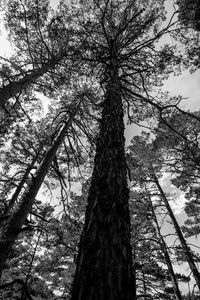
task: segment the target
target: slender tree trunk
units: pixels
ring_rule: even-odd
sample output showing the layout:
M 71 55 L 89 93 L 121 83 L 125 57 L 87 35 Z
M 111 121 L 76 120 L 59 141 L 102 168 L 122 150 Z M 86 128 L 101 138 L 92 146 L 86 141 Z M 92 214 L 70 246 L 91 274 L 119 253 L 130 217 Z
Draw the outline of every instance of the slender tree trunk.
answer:
M 151 207 L 151 210 L 154 218 L 155 224 L 156 222 L 157 231 L 159 236 L 161 248 L 165 258 L 165 261 L 167 265 L 170 275 L 172 282 L 175 295 L 176 296 L 176 300 L 182 300 L 181 292 L 180 292 L 177 280 L 170 257 L 168 252 L 166 243 L 161 233 L 160 227 L 158 223 L 157 217 L 155 212 L 150 196 L 149 199 Z
M 2 106 L 11 98 L 17 96 L 17 94 L 21 92 L 33 83 L 41 76 L 46 72 L 47 72 L 50 67 L 50 66 L 40 69 L 36 70 L 34 70 L 29 74 L 26 75 L 21 79 L 17 81 L 9 83 L 9 84 L 1 88 L 0 89 L 0 106 Z
M 142 271 L 143 283 L 143 291 L 146 299 L 147 294 L 147 290 L 146 283 L 145 273 Z
M 33 266 L 33 261 L 34 263 L 36 253 L 43 231 L 41 230 L 38 236 L 37 241 L 34 248 L 31 259 L 29 266 L 28 271 L 26 275 L 25 285 L 28 290 L 28 282 L 31 275 L 31 271 Z M 27 298 L 27 294 L 25 288 L 24 290 L 24 286 L 22 286 L 21 299 L 19 300 L 26 300 Z M 44 221 L 42 224 L 42 230 L 44 226 Z
M 134 290 L 133 295 L 133 299 L 137 299 L 137 289 L 136 274 L 136 250 L 135 245 L 134 243 L 132 252 L 133 268 L 133 292 Z
M 78 111 L 80 102 L 72 112 L 68 120 L 63 126 L 58 135 L 55 139 L 51 147 L 50 147 L 41 163 L 24 193 L 22 196 L 18 206 L 10 215 L 9 217 L 0 228 L 0 276 L 11 248 L 14 242 L 17 237 L 24 222 L 32 208 L 33 203 L 38 192 L 41 186 L 55 156 L 58 149 L 62 143 L 64 139 L 66 133 L 72 122 L 74 117 Z
M 20 194 L 21 193 L 25 183 L 28 177 L 28 176 L 33 168 L 37 160 L 38 156 L 36 155 L 33 159 L 31 163 L 27 168 L 22 178 L 13 194 L 10 200 L 7 208 L 5 212 L 5 216 L 6 215 L 11 211 L 17 200 Z
M 72 289 L 72 300 L 134 300 L 134 283 L 132 263 L 132 254 L 130 242 L 129 194 L 126 176 L 126 167 L 124 147 L 124 135 L 123 112 L 121 94 L 118 81 L 117 72 L 112 68 L 111 78 L 107 83 L 102 116 L 100 131 L 96 146 L 96 153 L 92 178 L 89 194 L 84 227 L 80 241 L 76 272 Z
M 196 266 L 190 249 L 184 237 L 177 221 L 170 206 L 167 198 L 158 180 L 158 179 L 154 172 L 153 175 L 152 173 L 153 179 L 160 193 L 161 197 L 163 201 L 171 219 L 177 235 L 178 237 L 183 250 L 193 275 L 199 290 L 200 292 L 200 274 Z
M 35 83 L 40 77 L 51 69 L 55 67 L 62 59 L 65 56 L 63 55 L 62 55 L 53 61 L 48 63 L 41 68 L 32 71 L 19 80 L 17 81 L 12 82 L 5 86 L 1 88 L 0 89 L 0 106 L 4 106 L 5 103 L 11 98 L 16 96 L 33 83 Z

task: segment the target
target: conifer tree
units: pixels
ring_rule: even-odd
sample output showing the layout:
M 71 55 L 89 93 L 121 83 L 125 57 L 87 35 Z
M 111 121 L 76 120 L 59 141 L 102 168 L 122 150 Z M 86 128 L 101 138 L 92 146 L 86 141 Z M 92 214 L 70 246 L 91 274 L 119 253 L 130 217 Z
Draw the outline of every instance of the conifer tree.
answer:
M 26 219 L 28 214 L 30 213 L 37 194 L 51 165 L 54 159 L 59 148 L 63 142 L 66 134 L 72 123 L 74 118 L 78 111 L 82 99 L 79 98 L 78 102 L 76 104 L 72 109 L 71 112 L 67 118 L 54 139 L 52 144 L 47 151 L 42 160 L 31 180 L 28 184 L 26 189 L 20 198 L 19 202 L 12 212 L 2 220 L 1 224 L 0 233 L 0 276 L 3 269 L 7 258 L 10 251 Z
M 161 60 L 148 49 L 154 48 L 154 43 L 166 30 L 159 32 L 155 30 L 155 35 L 151 35 L 151 28 L 155 28 L 162 17 L 162 3 L 160 7 L 160 15 L 157 15 L 158 7 L 154 1 L 149 1 L 153 6 L 152 10 L 147 10 L 146 4 L 135 1 L 96 1 L 87 2 L 78 8 L 77 16 L 74 12 L 75 21 L 78 15 L 77 26 L 81 33 L 84 52 L 80 54 L 82 59 L 92 69 L 92 73 L 102 86 L 103 90 L 102 98 L 102 114 L 99 133 L 96 144 L 96 152 L 94 162 L 94 166 L 89 194 L 84 227 L 80 241 L 77 265 L 72 291 L 72 300 L 95 299 L 101 300 L 110 299 L 136 299 L 135 281 L 132 263 L 132 253 L 130 241 L 129 193 L 127 183 L 127 169 L 124 148 L 125 144 L 124 135 L 123 111 L 124 99 L 131 107 L 137 102 L 143 108 L 149 104 L 147 99 L 135 91 L 142 89 L 145 94 L 144 86 L 151 90 L 151 85 L 147 74 L 149 74 L 154 83 L 158 85 Z M 167 53 L 169 49 L 165 48 L 162 58 L 169 57 Z M 144 32 L 150 34 L 147 38 L 142 36 Z M 167 63 L 162 60 L 162 67 Z

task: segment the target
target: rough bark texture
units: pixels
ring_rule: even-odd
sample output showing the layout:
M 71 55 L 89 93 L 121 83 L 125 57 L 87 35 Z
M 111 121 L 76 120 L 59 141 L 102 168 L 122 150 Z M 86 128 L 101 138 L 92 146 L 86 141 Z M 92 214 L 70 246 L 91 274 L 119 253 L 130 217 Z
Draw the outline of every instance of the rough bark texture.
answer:
M 200 292 L 200 274 L 196 266 L 190 249 L 184 237 L 177 221 L 169 204 L 164 192 L 163 191 L 155 174 L 153 175 L 154 179 L 154 180 L 157 186 L 163 201 L 166 207 L 170 217 L 174 226 L 174 228 L 178 237 L 183 250 L 190 268 L 195 280 L 199 290 Z
M 108 81 L 104 102 L 100 131 L 96 147 L 96 153 L 91 185 L 89 192 L 85 223 L 80 243 L 75 277 L 72 290 L 72 300 L 134 300 L 134 284 L 132 264 L 132 253 L 130 243 L 130 229 L 129 206 L 128 202 L 129 198 L 129 191 L 127 187 L 126 172 L 126 166 L 124 148 L 124 135 L 123 112 L 121 96 L 117 78 L 114 73 L 109 82 Z
M 14 242 L 18 235 L 23 224 L 26 219 L 28 214 L 31 210 L 33 203 L 38 192 L 49 169 L 58 149 L 63 141 L 68 128 L 69 128 L 78 109 L 78 105 L 75 110 L 71 114 L 68 120 L 63 127 L 49 150 L 47 152 L 37 171 L 34 175 L 29 185 L 23 195 L 18 206 L 11 214 L 7 220 L 6 219 L 0 229 L 0 277 L 1 279 L 1 274 L 7 258 L 11 248 Z

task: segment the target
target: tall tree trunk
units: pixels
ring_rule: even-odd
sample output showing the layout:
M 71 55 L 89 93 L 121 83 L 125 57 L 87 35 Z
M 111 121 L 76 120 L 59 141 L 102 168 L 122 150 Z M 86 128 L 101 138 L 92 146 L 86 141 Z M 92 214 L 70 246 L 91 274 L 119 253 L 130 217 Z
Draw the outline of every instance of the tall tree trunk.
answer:
M 33 159 L 31 163 L 27 168 L 23 175 L 23 176 L 19 183 L 10 200 L 8 204 L 8 206 L 6 210 L 5 211 L 5 215 L 6 215 L 11 211 L 17 200 L 20 194 L 21 193 L 25 183 L 28 177 L 36 162 L 38 157 L 38 155 L 36 155 Z
M 177 221 L 170 206 L 167 198 L 163 190 L 155 173 L 153 173 L 152 176 L 155 183 L 159 191 L 164 204 L 167 209 L 168 212 L 173 224 L 175 230 L 178 237 L 183 250 L 188 263 L 197 285 L 200 292 L 200 274 L 196 266 L 190 249 L 185 239 Z
M 137 289 L 136 274 L 136 253 L 135 242 L 132 247 L 133 247 L 132 253 L 133 269 L 133 299 L 137 299 Z
M 33 203 L 38 192 L 41 186 L 55 156 L 58 149 L 62 143 L 64 139 L 66 133 L 72 122 L 74 117 L 79 109 L 80 101 L 79 103 L 72 112 L 69 117 L 69 118 L 63 126 L 58 135 L 55 139 L 51 147 L 50 147 L 41 163 L 24 193 L 17 207 L 11 214 L 7 220 L 6 219 L 0 229 L 0 277 L 2 272 L 2 271 L 11 248 L 20 231 L 21 228 L 28 215 L 31 210 Z
M 130 242 L 129 194 L 126 176 L 126 167 L 124 147 L 125 140 L 124 135 L 123 112 L 121 93 L 119 86 L 117 72 L 112 66 L 111 78 L 107 83 L 101 122 L 100 131 L 96 146 L 96 154 L 94 162 L 94 167 L 89 194 L 84 227 L 80 241 L 76 272 L 72 289 L 72 300 L 134 300 L 134 283 L 132 263 L 132 252 Z
M 33 252 L 31 256 L 31 260 L 29 266 L 28 271 L 26 275 L 25 284 L 25 285 L 28 290 L 28 282 L 31 275 L 31 271 L 33 266 L 33 263 L 35 259 L 36 253 L 41 237 L 43 233 L 43 231 L 41 230 L 37 238 L 37 241 L 34 248 Z M 25 288 L 24 290 L 24 286 L 22 286 L 21 299 L 19 300 L 27 300 L 27 294 Z M 42 224 L 42 230 L 44 225 L 45 224 Z
M 0 89 L 0 106 L 4 106 L 5 103 L 11 98 L 16 96 L 28 87 L 33 83 L 35 83 L 40 77 L 51 69 L 55 67 L 62 59 L 65 55 L 62 55 L 56 59 L 54 59 L 54 61 L 48 63 L 42 67 L 43 68 L 33 70 L 22 78 L 17 81 L 12 82 L 5 86 L 1 88 Z
M 160 227 L 158 223 L 157 217 L 150 197 L 149 195 L 150 206 L 151 204 L 151 210 L 153 215 L 154 221 L 156 224 L 156 226 L 158 234 L 160 241 L 161 248 L 164 255 L 165 261 L 167 265 L 168 269 L 172 281 L 175 297 L 176 295 L 176 300 L 182 300 L 181 292 L 180 291 L 177 280 L 170 257 L 168 252 L 166 243 L 161 233 Z
M 143 291 L 145 296 L 144 295 L 145 299 L 147 295 L 148 298 L 147 292 L 146 281 L 145 274 L 142 270 L 143 287 Z

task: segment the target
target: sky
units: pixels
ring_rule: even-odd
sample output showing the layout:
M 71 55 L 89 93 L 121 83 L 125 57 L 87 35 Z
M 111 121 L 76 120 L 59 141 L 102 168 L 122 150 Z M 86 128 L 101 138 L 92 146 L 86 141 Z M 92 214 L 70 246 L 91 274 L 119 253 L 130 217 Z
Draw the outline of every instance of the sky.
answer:
M 7 37 L 6 31 L 5 31 L 2 19 L 3 14 L 0 11 L 0 56 L 5 57 L 9 57 L 11 52 L 12 52 L 12 49 Z
M 170 76 L 168 80 L 165 81 L 163 86 L 163 90 L 169 91 L 171 95 L 181 95 L 186 98 L 186 99 L 182 101 L 181 106 L 184 109 L 189 109 L 192 111 L 199 110 L 200 108 L 200 70 L 199 70 L 194 73 L 191 73 L 187 71 L 183 72 L 181 76 Z

